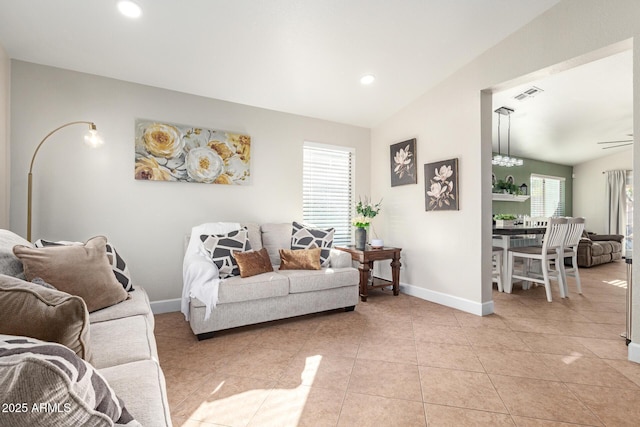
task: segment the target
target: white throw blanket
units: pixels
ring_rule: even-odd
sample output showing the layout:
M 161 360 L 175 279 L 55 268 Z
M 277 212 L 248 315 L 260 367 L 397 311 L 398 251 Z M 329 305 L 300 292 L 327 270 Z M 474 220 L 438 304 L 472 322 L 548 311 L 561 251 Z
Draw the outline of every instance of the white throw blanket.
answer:
M 200 236 L 202 235 L 225 234 L 241 228 L 239 223 L 220 223 L 206 223 L 193 227 L 188 245 L 185 254 L 183 264 L 183 288 L 181 306 L 181 311 L 185 316 L 186 320 L 189 320 L 189 306 L 190 298 L 197 298 L 205 304 L 205 320 L 209 319 L 212 309 L 216 306 L 218 299 L 218 291 L 220 282 L 218 269 L 204 249 Z

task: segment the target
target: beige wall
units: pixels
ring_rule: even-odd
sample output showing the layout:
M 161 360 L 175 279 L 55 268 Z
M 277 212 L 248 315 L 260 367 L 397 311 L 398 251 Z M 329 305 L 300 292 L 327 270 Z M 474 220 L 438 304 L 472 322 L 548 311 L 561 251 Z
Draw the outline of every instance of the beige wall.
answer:
M 9 139 L 10 107 L 10 59 L 4 47 L 0 43 L 0 228 L 9 228 L 10 182 L 10 162 Z
M 397 114 L 372 130 L 372 174 L 371 185 L 374 199 L 384 198 L 385 207 L 377 228 L 388 243 L 403 247 L 403 270 L 401 276 L 405 291 L 474 313 L 487 313 L 493 310 L 490 273 L 491 217 L 491 92 L 534 80 L 539 76 L 563 70 L 632 47 L 632 39 L 640 33 L 640 1 L 565 0 L 473 61 L 427 92 Z M 425 185 L 423 164 L 458 157 L 460 174 L 460 210 L 456 212 L 425 212 Z M 418 184 L 391 188 L 389 174 L 389 145 L 413 137 L 418 140 L 417 155 L 420 174 Z M 638 82 L 635 81 L 635 118 L 640 114 Z
M 272 111 L 64 70 L 17 61 L 12 61 L 12 186 L 11 229 L 24 236 L 26 224 L 26 181 L 30 158 L 37 143 L 51 130 L 64 123 L 77 120 L 90 120 L 96 123 L 105 140 L 105 145 L 95 151 L 81 143 L 85 126 L 73 126 L 62 130 L 50 138 L 39 152 L 34 167 L 34 193 L 33 238 L 84 240 L 98 234 L 106 235 L 129 263 L 135 282 L 145 287 L 153 301 L 179 298 L 182 290 L 183 237 L 194 225 L 214 221 L 288 222 L 302 219 L 302 147 L 304 140 L 353 147 L 356 152 L 356 194 L 369 194 L 369 129 L 350 126 Z M 251 167 L 251 185 L 235 186 L 139 181 L 134 180 L 134 121 L 137 117 L 248 133 L 252 138 Z
M 585 228 L 590 231 L 602 234 L 606 233 L 606 228 L 608 205 L 605 200 L 606 176 L 603 171 L 622 169 L 623 170 L 633 170 L 633 151 L 630 149 L 625 149 L 624 151 L 574 166 L 574 203 L 574 216 L 581 216 L 586 218 L 586 223 Z

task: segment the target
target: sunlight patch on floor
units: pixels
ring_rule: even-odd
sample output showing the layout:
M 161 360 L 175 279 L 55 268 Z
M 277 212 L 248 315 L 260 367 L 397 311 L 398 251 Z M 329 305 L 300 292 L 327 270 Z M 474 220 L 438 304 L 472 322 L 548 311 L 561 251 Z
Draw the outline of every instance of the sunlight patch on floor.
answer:
M 280 388 L 272 390 L 268 398 L 258 411 L 254 418 L 256 425 L 277 427 L 286 426 L 294 426 L 298 425 L 305 407 L 311 388 L 306 386 L 301 385 L 293 389 L 284 389 Z
M 248 422 L 255 411 L 255 406 L 264 400 L 270 390 L 266 389 L 257 389 L 234 394 L 231 396 L 223 398 L 217 398 L 216 396 L 220 391 L 224 390 L 224 381 L 222 381 L 210 395 L 188 418 L 195 420 L 230 425 L 237 422 L 242 419 Z M 251 414 L 246 411 L 252 407 Z
M 627 288 L 627 284 L 626 280 L 615 279 L 610 281 L 604 280 L 603 279 L 603 283 L 605 283 L 614 286 L 626 289 Z
M 305 368 L 301 374 L 301 383 L 303 384 L 312 385 L 321 363 L 322 359 L 322 355 L 314 355 L 306 358 L 305 364 Z
M 572 352 L 571 355 L 568 355 L 562 358 L 562 361 L 567 365 L 569 365 L 584 357 L 584 355 L 580 353 L 576 352 Z
M 235 393 L 230 396 L 220 398 L 216 395 L 225 394 L 230 390 L 225 390 L 225 381 L 221 381 L 210 394 L 188 418 L 205 422 L 212 422 L 216 424 L 233 425 L 237 424 L 240 418 L 247 423 L 254 417 L 259 417 L 260 425 L 271 426 L 278 426 L 297 425 L 303 413 L 308 396 L 311 391 L 310 385 L 312 385 L 321 363 L 322 355 L 306 357 L 305 365 L 300 375 L 300 384 L 294 388 L 257 389 Z

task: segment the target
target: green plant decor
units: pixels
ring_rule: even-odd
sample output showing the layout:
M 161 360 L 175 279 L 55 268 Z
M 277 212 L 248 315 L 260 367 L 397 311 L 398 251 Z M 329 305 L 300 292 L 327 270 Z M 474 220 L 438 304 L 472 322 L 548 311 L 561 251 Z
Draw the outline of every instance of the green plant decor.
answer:
M 515 220 L 517 217 L 515 215 L 511 214 L 497 214 L 494 216 L 494 220 Z
M 503 180 L 498 180 L 494 186 L 493 191 L 497 193 L 504 193 L 504 190 L 506 190 L 507 194 L 520 195 L 522 195 L 522 191 L 519 188 L 519 187 L 514 184 L 509 183 Z

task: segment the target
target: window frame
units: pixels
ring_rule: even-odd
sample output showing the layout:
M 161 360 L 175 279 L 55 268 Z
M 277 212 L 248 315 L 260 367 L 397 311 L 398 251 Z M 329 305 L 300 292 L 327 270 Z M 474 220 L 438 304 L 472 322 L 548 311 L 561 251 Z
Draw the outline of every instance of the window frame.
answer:
M 542 217 L 561 216 L 565 216 L 567 207 L 566 202 L 567 202 L 566 197 L 567 193 L 566 186 L 566 177 L 547 175 L 534 173 L 530 173 L 530 211 L 531 217 Z M 545 180 L 552 180 L 560 182 L 560 196 L 562 200 L 560 201 L 562 208 L 560 213 L 557 208 L 553 215 L 548 215 L 544 212 L 546 199 L 545 194 Z M 543 191 L 542 200 L 542 207 L 543 213 L 541 214 L 534 212 L 534 179 L 542 179 Z
M 332 227 L 336 230 L 334 237 L 334 245 L 347 245 L 351 243 L 352 229 L 351 223 L 354 213 L 355 181 L 356 157 L 356 151 L 354 147 L 328 144 L 308 141 L 304 141 L 302 152 L 302 210 L 303 222 L 319 228 L 327 228 Z M 324 223 L 318 220 L 318 215 L 309 214 L 307 205 L 313 202 L 308 200 L 308 196 L 307 172 L 307 150 L 313 150 L 331 152 L 337 152 L 345 154 L 348 159 L 348 170 L 349 176 L 346 180 L 348 183 L 347 200 L 342 207 L 347 217 L 340 221 L 332 220 Z M 336 214 L 337 217 L 343 214 Z

